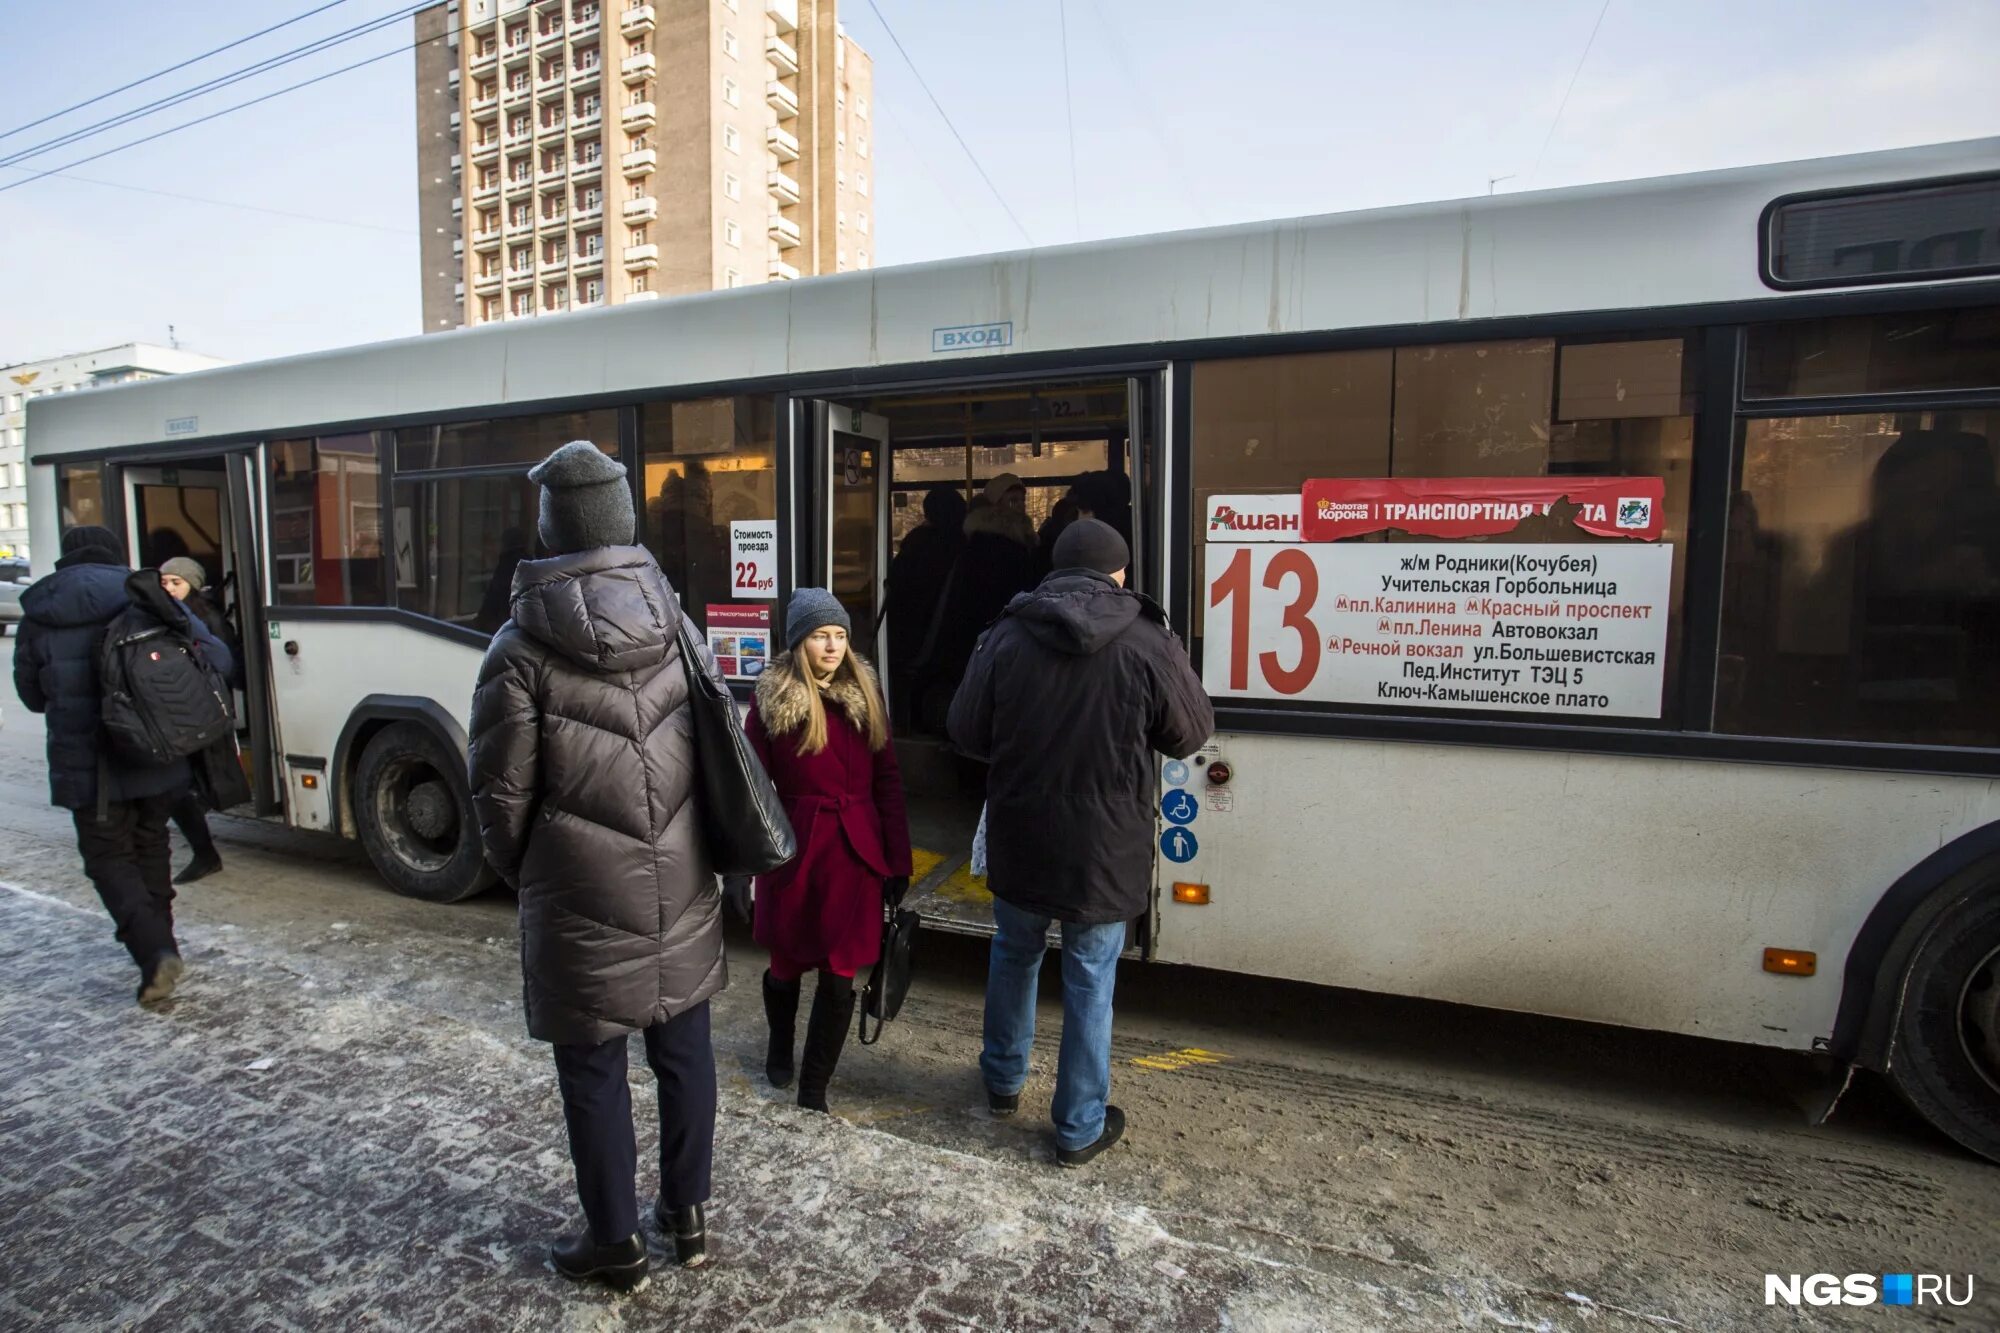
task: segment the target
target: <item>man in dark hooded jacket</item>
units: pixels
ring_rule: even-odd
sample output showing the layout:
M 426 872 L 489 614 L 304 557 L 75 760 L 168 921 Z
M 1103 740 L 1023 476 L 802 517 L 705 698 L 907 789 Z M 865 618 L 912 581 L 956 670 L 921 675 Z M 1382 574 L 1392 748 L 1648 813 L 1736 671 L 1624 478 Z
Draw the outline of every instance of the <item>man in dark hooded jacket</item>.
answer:
M 110 753 L 102 726 L 98 658 L 107 625 L 129 606 L 142 605 L 162 616 L 175 616 L 187 627 L 208 663 L 225 677 L 234 675 L 234 660 L 226 646 L 164 594 L 143 600 L 127 589 L 128 571 L 115 534 L 101 526 L 80 526 L 64 533 L 55 572 L 33 585 L 23 596 L 24 621 L 14 659 L 14 687 L 26 708 L 45 715 L 51 803 L 72 810 L 84 867 L 116 925 L 118 937 L 142 972 L 137 998 L 144 1005 L 167 999 L 184 971 L 173 927 L 173 888 L 167 827 L 169 812 L 194 779 L 186 759 L 157 766 Z M 157 574 L 146 580 L 157 591 Z
M 559 1274 L 629 1289 L 646 1279 L 649 1252 L 637 1225 L 634 1134 L 627 1074 L 627 1037 L 640 1031 L 659 1087 L 661 1191 L 654 1217 L 686 1266 L 702 1262 L 717 1094 L 708 1000 L 726 984 L 719 891 L 699 834 L 688 676 L 677 637 L 683 609 L 651 553 L 633 543 L 636 516 L 625 468 L 586 441 L 564 444 L 528 474 L 542 487 L 538 528 L 548 558 L 522 560 L 515 570 L 510 617 L 486 650 L 473 702 L 469 757 L 472 793 L 488 862 L 518 893 L 526 1013 L 530 1036 L 552 1043 L 587 1232 L 556 1242 L 551 1257 Z
M 1124 539 L 1103 521 L 1082 518 L 1063 531 L 1054 548 L 1055 570 L 1033 590 L 1014 599 L 979 642 L 950 712 L 951 739 L 968 753 L 988 760 L 987 847 L 997 933 L 991 947 L 981 1068 L 994 1114 L 1016 1111 L 1034 1033 L 1036 983 L 1051 920 L 1061 925 L 1064 1019 L 1053 1111 L 1059 1164 L 1080 1167 L 1123 1136 L 1124 1114 L 1108 1104 L 1112 996 L 1127 923 L 1144 913 L 1149 898 L 1154 838 L 1155 751 L 1180 759 L 1196 752 L 1214 728 L 1213 707 L 1158 605 L 1122 586 L 1130 552 Z

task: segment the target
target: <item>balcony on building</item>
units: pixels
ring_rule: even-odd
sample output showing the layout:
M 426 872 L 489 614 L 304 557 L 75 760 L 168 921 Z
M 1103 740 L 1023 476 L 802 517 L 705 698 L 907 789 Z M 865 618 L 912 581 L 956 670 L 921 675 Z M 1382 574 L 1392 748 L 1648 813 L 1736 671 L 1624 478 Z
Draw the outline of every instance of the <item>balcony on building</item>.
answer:
M 453 67 L 447 71 L 447 82 L 449 87 L 456 88 L 460 83 L 462 77 L 459 68 Z
M 570 27 L 570 34 L 573 40 L 580 40 L 597 33 L 601 26 L 601 12 L 596 10 L 592 10 L 574 17 Z
M 624 175 L 629 179 L 646 175 L 653 171 L 657 163 L 658 151 L 650 148 L 625 153 L 622 157 L 621 162 Z
M 536 226 L 535 220 L 531 217 L 524 221 L 509 222 L 506 229 L 506 235 L 510 237 L 517 237 L 532 234 Z
M 797 204 L 800 199 L 800 186 L 796 179 L 781 170 L 770 170 L 768 174 L 768 187 L 771 194 L 785 205 Z
M 473 142 L 471 156 L 475 164 L 491 163 L 497 159 L 501 145 L 500 137 L 496 134 L 489 139 Z
M 797 0 L 764 0 L 764 12 L 772 21 L 777 31 L 781 34 L 791 33 L 797 29 Z
M 538 230 L 543 233 L 550 233 L 559 234 L 567 231 L 569 224 L 568 214 L 563 212 L 541 214 L 538 223 Z
M 497 42 L 494 47 L 484 53 L 475 53 L 470 56 L 468 62 L 468 67 L 471 72 L 478 73 L 497 66 L 500 54 Z
M 565 255 L 554 259 L 544 258 L 541 265 L 541 272 L 544 278 L 567 274 L 570 268 L 570 258 Z
M 536 136 L 538 142 L 550 142 L 562 139 L 568 133 L 566 122 L 560 119 L 545 121 L 539 125 Z
M 636 291 L 626 293 L 621 299 L 622 303 L 634 303 L 658 300 L 660 293 L 650 290 Z
M 587 132 L 596 128 L 602 123 L 601 109 L 582 113 L 578 113 L 572 123 L 573 129 L 579 133 Z
M 780 119 L 787 119 L 797 116 L 799 109 L 799 101 L 797 93 L 777 80 L 772 80 L 767 83 L 767 102 L 777 112 Z
M 451 203 L 451 209 L 454 219 L 461 219 L 464 209 L 464 198 L 462 194 L 453 196 Z
M 462 126 L 462 117 L 459 111 L 455 110 L 450 113 L 449 120 L 449 126 L 450 130 L 453 134 L 457 134 L 460 130 Z
M 629 36 L 652 32 L 656 25 L 656 13 L 655 6 L 651 4 L 641 4 L 626 8 L 621 15 L 621 32 Z
M 659 248 L 657 244 L 648 243 L 640 245 L 628 245 L 623 250 L 623 266 L 629 270 L 650 270 L 658 268 L 658 256 Z
M 463 167 L 463 158 L 461 154 L 454 152 L 450 157 L 450 168 L 454 173 L 462 171 Z
M 603 213 L 602 199 L 593 203 L 581 204 L 575 209 L 574 216 L 578 225 L 585 225 L 601 217 Z
M 479 252 L 489 252 L 498 246 L 502 237 L 502 229 L 496 226 L 490 229 L 475 231 L 472 237 L 474 249 Z
M 621 210 L 623 219 L 628 222 L 642 222 L 656 219 L 658 212 L 658 200 L 650 195 L 641 195 L 625 201 Z
M 773 280 L 793 281 L 799 279 L 801 275 L 800 271 L 797 267 L 782 260 L 774 258 L 770 261 L 768 275 Z
M 454 237 L 452 247 L 454 258 L 462 259 L 465 249 L 465 242 L 463 237 Z
M 475 189 L 472 197 L 476 203 L 487 203 L 498 199 L 501 185 L 497 182 L 491 185 L 482 186 Z
M 566 36 L 559 17 L 556 22 L 539 27 L 535 39 L 536 49 L 545 49 L 560 45 Z
M 625 57 L 621 62 L 621 75 L 625 83 L 629 85 L 640 84 L 655 75 L 657 70 L 657 56 L 651 53 Z
M 649 100 L 635 104 L 625 106 L 621 113 L 621 123 L 627 131 L 650 129 L 657 121 L 657 105 Z
M 563 95 L 567 85 L 566 71 L 558 71 L 549 75 L 538 77 L 536 84 L 537 101 L 546 101 Z
M 790 219 L 774 215 L 769 221 L 769 237 L 784 249 L 792 248 L 801 244 L 802 234 L 799 225 Z
M 470 104 L 470 110 L 476 119 L 483 119 L 497 113 L 499 102 L 498 93 L 481 98 L 475 98 Z
M 454 287 L 454 293 L 456 298 L 462 300 L 466 293 L 466 284 L 462 279 L 455 282 Z
M 476 275 L 473 282 L 474 290 L 481 295 L 489 295 L 497 293 L 501 288 L 503 281 L 502 275 L 497 271 L 492 273 Z
M 517 198 L 529 193 L 534 189 L 535 182 L 533 176 L 530 174 L 517 177 L 509 177 L 505 184 L 505 191 L 508 198 Z
M 535 276 L 533 268 L 530 266 L 521 268 L 508 268 L 506 275 L 506 281 L 509 286 L 517 286 L 532 282 Z
M 799 71 L 798 53 L 794 47 L 782 37 L 773 34 L 767 37 L 765 48 L 766 55 L 772 66 L 785 76 L 796 75 Z
M 595 61 L 587 65 L 577 64 L 572 66 L 570 87 L 575 90 L 583 90 L 598 87 L 601 70 L 601 61 Z
M 573 163 L 569 172 L 571 180 L 580 183 L 601 179 L 602 171 L 602 157 L 584 158 L 580 156 Z
M 782 162 L 788 163 L 797 161 L 800 156 L 800 145 L 796 136 L 782 127 L 773 125 L 767 128 L 767 147 Z
M 601 272 L 603 265 L 603 256 L 601 251 L 596 253 L 586 253 L 580 252 L 572 259 L 572 271 L 580 276 Z

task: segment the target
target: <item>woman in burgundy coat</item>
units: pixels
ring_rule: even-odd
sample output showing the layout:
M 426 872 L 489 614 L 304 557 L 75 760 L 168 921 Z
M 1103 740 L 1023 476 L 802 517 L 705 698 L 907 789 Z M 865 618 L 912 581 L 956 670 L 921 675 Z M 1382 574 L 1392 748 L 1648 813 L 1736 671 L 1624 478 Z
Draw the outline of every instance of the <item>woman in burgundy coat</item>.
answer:
M 908 888 L 911 860 L 904 794 L 889 734 L 885 705 L 873 670 L 847 644 L 851 623 L 846 609 L 826 589 L 807 588 L 796 591 L 784 617 L 788 655 L 775 656 L 757 684 L 746 730 L 790 817 L 800 850 L 792 862 L 756 880 L 753 934 L 771 954 L 762 989 L 771 1033 L 766 1073 L 774 1087 L 792 1083 L 796 1018 L 803 974 L 819 971 L 798 1078 L 798 1105 L 825 1112 L 827 1090 L 855 1008 L 854 976 L 878 960 L 885 896 L 898 903 Z

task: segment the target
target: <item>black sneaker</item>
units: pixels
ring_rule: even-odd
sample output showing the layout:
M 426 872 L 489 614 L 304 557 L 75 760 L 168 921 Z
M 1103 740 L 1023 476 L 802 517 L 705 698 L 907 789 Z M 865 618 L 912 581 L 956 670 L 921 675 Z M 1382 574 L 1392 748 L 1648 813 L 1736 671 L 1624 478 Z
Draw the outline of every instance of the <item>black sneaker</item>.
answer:
M 184 964 L 177 952 L 170 951 L 160 954 L 142 975 L 142 983 L 137 992 L 137 1001 L 142 1005 L 151 1005 L 163 1002 L 172 996 L 184 971 Z
M 705 1206 L 700 1204 L 669 1210 L 662 1199 L 656 1199 L 654 1217 L 662 1235 L 672 1241 L 677 1261 L 683 1267 L 700 1267 L 707 1262 L 705 1247 Z
M 599 1246 L 587 1232 L 579 1235 L 561 1238 L 551 1247 L 550 1254 L 553 1265 L 559 1274 L 573 1281 L 599 1280 L 616 1290 L 628 1292 L 637 1289 L 647 1281 L 649 1262 L 647 1250 L 642 1237 L 637 1234 L 615 1244 Z
M 174 885 L 185 885 L 207 877 L 220 871 L 224 866 L 218 854 L 198 855 L 173 878 Z
M 1056 1157 L 1059 1166 L 1066 1168 L 1078 1168 L 1088 1164 L 1103 1151 L 1115 1144 L 1122 1138 L 1125 1128 L 1125 1115 L 1119 1107 L 1106 1105 L 1103 1130 L 1096 1141 L 1079 1149 L 1066 1149 L 1058 1147 Z
M 987 1092 L 987 1101 L 989 1114 L 996 1118 L 1010 1117 L 1018 1111 L 1020 1100 L 1020 1093 L 1005 1094 L 999 1093 L 989 1088 Z

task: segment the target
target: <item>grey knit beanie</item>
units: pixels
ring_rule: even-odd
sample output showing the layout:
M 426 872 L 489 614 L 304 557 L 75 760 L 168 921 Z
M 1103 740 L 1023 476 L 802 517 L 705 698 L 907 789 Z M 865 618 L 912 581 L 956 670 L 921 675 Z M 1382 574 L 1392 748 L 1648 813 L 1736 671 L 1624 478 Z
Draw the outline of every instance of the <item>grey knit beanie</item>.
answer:
M 1055 569 L 1084 569 L 1107 575 L 1114 574 L 1128 566 L 1130 558 L 1128 545 L 1115 528 L 1095 518 L 1078 520 L 1065 528 L 1054 544 L 1052 562 Z
M 175 557 L 162 563 L 159 568 L 160 574 L 178 577 L 188 584 L 192 590 L 199 591 L 207 586 L 207 576 L 204 567 L 197 561 L 190 557 Z
M 851 619 L 847 610 L 830 591 L 822 588 L 808 587 L 795 590 L 786 608 L 785 619 L 786 647 L 795 650 L 803 639 L 819 628 L 830 625 L 838 626 L 852 635 Z
M 629 545 L 634 539 L 636 519 L 626 468 L 589 441 L 577 440 L 562 445 L 528 473 L 529 479 L 541 487 L 538 530 L 543 545 L 552 553 L 567 554 L 606 546 Z

